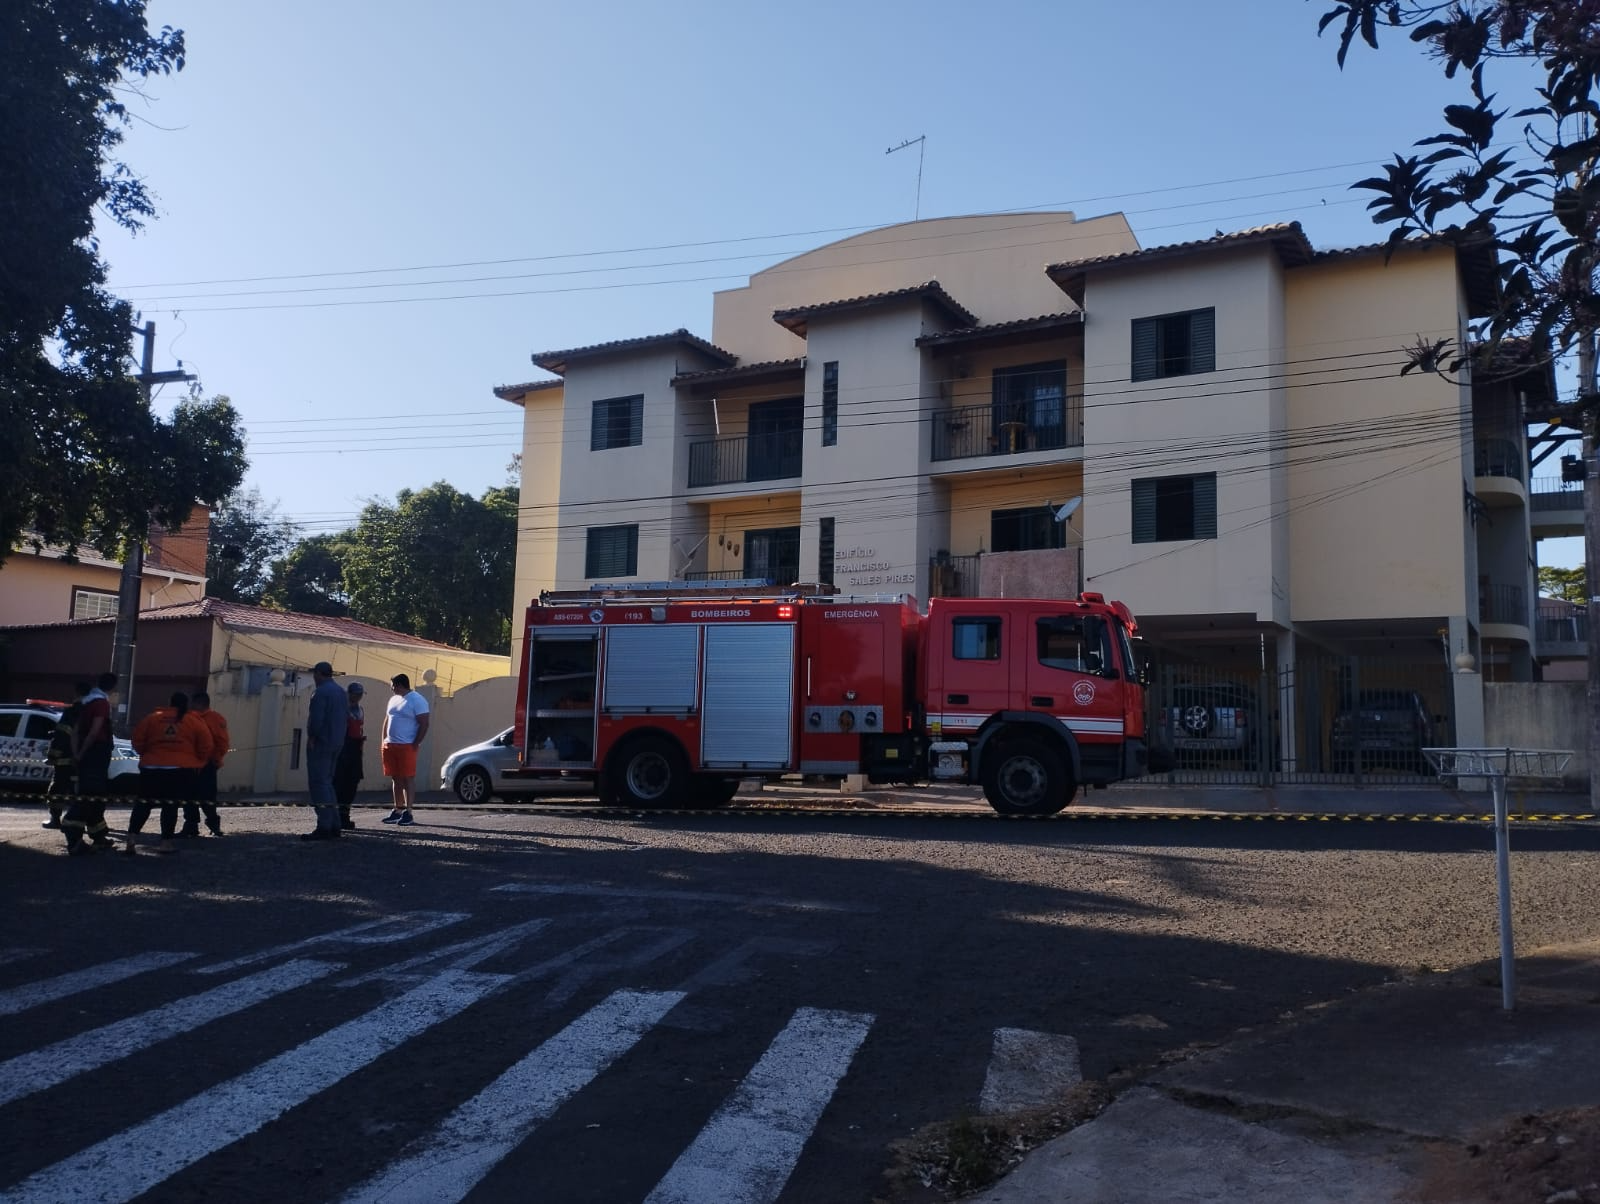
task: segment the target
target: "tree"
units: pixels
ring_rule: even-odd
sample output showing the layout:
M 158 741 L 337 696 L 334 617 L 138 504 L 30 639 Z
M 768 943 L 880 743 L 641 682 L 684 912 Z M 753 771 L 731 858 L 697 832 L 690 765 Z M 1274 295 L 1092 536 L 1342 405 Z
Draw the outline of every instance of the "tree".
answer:
M 346 534 L 343 574 L 351 617 L 475 651 L 506 652 L 510 641 L 510 599 L 513 590 L 519 492 L 514 488 L 491 488 L 478 500 L 441 481 L 420 491 L 401 490 L 392 505 L 377 499 L 364 507 L 356 527 Z
M 1584 567 L 1566 568 L 1539 566 L 1538 571 L 1539 592 L 1544 596 L 1558 599 L 1578 605 L 1585 605 L 1587 601 L 1586 574 Z
M 0 6 L 0 46 L 6 47 L 6 70 L 0 74 L 0 338 L 0 531 L 0 564 L 24 538 L 73 548 L 87 541 L 111 553 L 129 539 L 142 539 L 152 521 L 175 529 L 197 501 L 213 504 L 235 487 L 245 471 L 244 447 L 233 408 L 223 398 L 186 401 L 167 421 L 158 418 L 125 368 L 134 319 L 130 306 L 108 294 L 94 226 L 97 211 L 130 230 L 155 212 L 144 183 L 113 156 L 129 116 L 119 94 L 184 66 L 183 35 L 169 28 L 150 34 L 143 0 L 11 0 Z
M 343 583 L 343 564 L 348 551 L 348 532 L 336 535 L 320 534 L 303 540 L 272 565 L 270 580 L 263 598 L 264 604 L 275 609 L 320 615 L 343 616 L 349 613 L 349 597 Z
M 1600 69 L 1600 12 L 1590 0 L 1493 0 L 1428 3 L 1421 0 L 1346 0 L 1322 15 L 1320 30 L 1342 22 L 1337 58 L 1341 67 L 1356 36 L 1376 49 L 1382 28 L 1408 28 L 1411 40 L 1428 44 L 1450 79 L 1465 70 L 1472 103 L 1449 104 L 1442 115 L 1448 129 L 1415 143 L 1432 149 L 1421 155 L 1397 155 L 1381 174 L 1353 186 L 1376 194 L 1368 207 L 1376 223 L 1389 226 L 1391 248 L 1406 237 L 1430 236 L 1491 247 L 1497 254 L 1501 300 L 1483 331 L 1485 357 L 1507 336 L 1528 336 L 1539 353 L 1551 345 L 1560 353 L 1581 345 L 1600 327 L 1597 269 L 1600 265 L 1600 180 L 1591 168 L 1600 150 L 1600 110 L 1594 97 Z M 1536 60 L 1545 77 L 1532 103 L 1513 112 L 1484 87 L 1486 66 L 1500 59 Z M 1471 350 L 1443 340 L 1415 348 L 1410 368 L 1459 370 Z M 1504 124 L 1514 124 L 1527 156 L 1504 144 Z
M 255 604 L 261 601 L 269 583 L 274 562 L 294 547 L 296 536 L 294 525 L 278 516 L 276 504 L 265 501 L 257 489 L 230 493 L 218 506 L 212 516 L 207 555 L 208 594 L 224 600 Z

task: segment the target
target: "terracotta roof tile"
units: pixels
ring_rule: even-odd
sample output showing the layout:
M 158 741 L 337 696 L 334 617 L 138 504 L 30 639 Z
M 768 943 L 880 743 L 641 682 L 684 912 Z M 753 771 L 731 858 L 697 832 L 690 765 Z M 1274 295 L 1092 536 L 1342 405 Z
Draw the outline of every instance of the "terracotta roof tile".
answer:
M 559 375 L 564 375 L 573 360 L 602 357 L 681 344 L 699 351 L 710 358 L 722 360 L 726 366 L 735 364 L 737 357 L 682 328 L 667 333 L 599 343 L 580 347 L 534 354 L 531 359 L 536 366 Z
M 494 395 L 501 400 L 517 403 L 521 403 L 526 394 L 545 391 L 562 387 L 565 382 L 559 378 L 552 380 L 542 380 L 517 384 L 496 386 L 493 390 Z
M 1220 233 L 1210 238 L 1137 250 L 1048 265 L 1045 273 L 1076 302 L 1082 305 L 1084 281 L 1089 271 L 1140 265 L 1222 249 L 1266 243 L 1274 246 L 1285 266 L 1299 266 L 1310 261 L 1313 251 L 1298 221 L 1272 224 L 1229 233 Z
M 451 646 L 347 618 L 271 610 L 267 608 L 208 597 L 195 601 L 142 610 L 139 617 L 141 623 L 209 617 L 231 630 L 266 632 L 324 639 L 446 649 Z M 114 618 L 108 618 L 28 625 L 34 628 L 57 628 L 115 623 Z
M 916 342 L 921 346 L 977 341 L 1010 334 L 1024 334 L 1036 331 L 1045 332 L 1061 328 L 1075 327 L 1082 324 L 1083 316 L 1080 311 L 1067 311 L 985 325 L 978 325 L 922 336 Z
M 774 320 L 804 338 L 809 319 L 817 315 L 869 308 L 901 300 L 919 297 L 937 304 L 962 325 L 970 327 L 978 325 L 978 318 L 958 303 L 935 279 L 920 284 L 873 294 L 777 310 L 773 315 Z
M 781 360 L 767 361 L 681 374 L 673 378 L 672 385 L 690 385 L 720 383 L 735 383 L 752 378 L 762 378 L 796 374 L 803 371 L 806 365 L 806 357 L 802 356 Z

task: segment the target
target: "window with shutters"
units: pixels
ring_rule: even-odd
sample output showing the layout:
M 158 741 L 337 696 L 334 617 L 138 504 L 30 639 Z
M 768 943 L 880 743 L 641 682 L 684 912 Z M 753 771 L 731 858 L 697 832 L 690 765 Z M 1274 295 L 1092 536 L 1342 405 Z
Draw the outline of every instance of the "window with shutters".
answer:
M 835 581 L 834 569 L 835 557 L 835 519 L 831 517 L 819 518 L 818 582 L 832 586 Z
M 1140 479 L 1132 481 L 1132 542 L 1139 543 L 1215 539 L 1217 534 L 1216 473 Z
M 1065 548 L 1065 523 L 1056 521 L 1054 509 L 1047 507 L 997 510 L 991 512 L 991 550 L 997 552 L 1023 551 Z
M 1215 308 L 1206 308 L 1158 316 L 1135 319 L 1132 324 L 1132 379 L 1138 381 L 1215 371 Z
M 591 451 L 642 445 L 642 395 L 636 396 L 598 400 L 593 403 L 591 433 Z
M 823 447 L 837 445 L 838 437 L 838 361 L 824 362 L 823 369 L 822 415 L 821 425 Z
M 591 528 L 587 529 L 585 576 L 591 579 L 601 579 L 632 576 L 637 574 L 638 528 L 635 524 Z

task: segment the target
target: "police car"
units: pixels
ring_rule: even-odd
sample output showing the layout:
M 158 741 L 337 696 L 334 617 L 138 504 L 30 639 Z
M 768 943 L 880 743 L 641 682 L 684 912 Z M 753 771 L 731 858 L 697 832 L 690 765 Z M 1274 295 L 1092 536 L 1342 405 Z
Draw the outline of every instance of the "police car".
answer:
M 31 699 L 21 703 L 0 703 L 0 790 L 45 790 L 54 772 L 49 759 L 49 749 L 64 703 Z M 113 740 L 113 752 L 108 775 L 121 791 L 135 789 L 138 779 L 138 758 L 129 741 L 118 738 Z

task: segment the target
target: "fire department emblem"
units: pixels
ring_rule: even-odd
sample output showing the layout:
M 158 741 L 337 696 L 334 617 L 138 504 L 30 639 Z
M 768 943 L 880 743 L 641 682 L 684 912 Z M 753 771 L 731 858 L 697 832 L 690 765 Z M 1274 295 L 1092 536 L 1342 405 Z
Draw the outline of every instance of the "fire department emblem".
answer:
M 604 618 L 604 614 L 603 610 L 597 608 L 590 611 L 589 616 L 591 623 L 596 624 L 601 624 Z
M 1092 681 L 1083 680 L 1076 683 L 1073 688 L 1073 698 L 1080 706 L 1086 706 L 1093 702 L 1095 695 L 1095 687 Z

